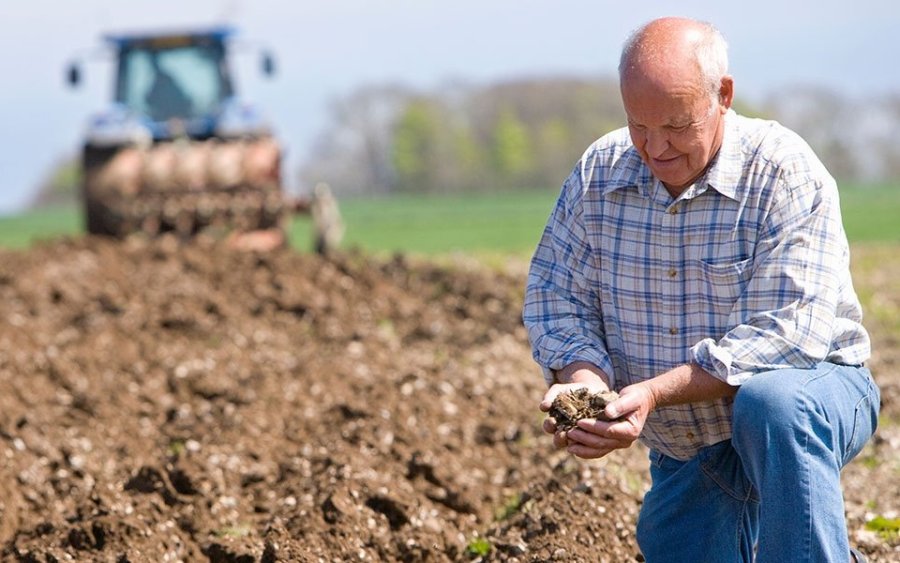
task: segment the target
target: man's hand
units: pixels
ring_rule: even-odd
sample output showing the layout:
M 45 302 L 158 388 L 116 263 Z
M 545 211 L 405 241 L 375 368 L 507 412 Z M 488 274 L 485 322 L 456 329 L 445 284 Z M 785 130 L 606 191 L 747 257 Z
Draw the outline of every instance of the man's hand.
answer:
M 583 419 L 577 422 L 577 427 L 565 433 L 567 451 L 581 458 L 590 459 L 600 458 L 617 449 L 629 448 L 640 436 L 649 413 L 656 408 L 656 400 L 648 384 L 640 383 L 623 388 L 618 398 L 605 408 L 605 414 L 616 421 L 606 422 L 593 419 Z M 554 445 L 558 441 L 554 436 Z
M 557 382 L 551 386 L 545 394 L 539 408 L 544 412 L 549 411 L 555 398 L 560 394 L 573 391 L 580 388 L 585 388 L 594 393 L 609 391 L 608 379 L 600 370 L 589 364 L 579 362 L 566 367 L 557 373 L 555 378 Z M 569 443 L 565 432 L 557 432 L 555 420 L 551 417 L 546 417 L 543 423 L 543 430 L 547 433 L 553 435 L 554 446 L 559 449 L 565 448 Z

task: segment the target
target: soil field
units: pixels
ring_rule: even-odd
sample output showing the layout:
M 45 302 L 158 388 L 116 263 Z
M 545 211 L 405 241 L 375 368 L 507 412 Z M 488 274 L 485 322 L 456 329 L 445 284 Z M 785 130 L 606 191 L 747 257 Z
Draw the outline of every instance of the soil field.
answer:
M 646 482 L 645 453 L 639 446 L 595 462 L 581 462 L 555 450 L 540 429 L 543 380 L 532 362 L 520 316 L 525 266 L 515 263 L 502 270 L 464 261 L 438 265 L 397 257 L 385 260 L 345 253 L 328 260 L 287 250 L 266 254 L 243 253 L 201 243 L 185 246 L 171 239 L 119 243 L 85 238 L 48 242 L 23 252 L 0 252 L 0 494 L 0 561 L 261 561 L 341 562 L 348 561 L 641 561 L 632 533 Z M 875 561 L 900 561 L 900 541 L 889 525 L 900 507 L 900 357 L 896 317 L 877 315 L 871 328 L 879 351 L 871 364 L 884 392 L 884 422 L 877 438 L 845 472 L 848 517 L 853 541 Z M 889 261 L 857 282 L 873 307 L 900 312 L 899 267 Z M 880 534 L 865 525 L 878 515 L 888 524 Z

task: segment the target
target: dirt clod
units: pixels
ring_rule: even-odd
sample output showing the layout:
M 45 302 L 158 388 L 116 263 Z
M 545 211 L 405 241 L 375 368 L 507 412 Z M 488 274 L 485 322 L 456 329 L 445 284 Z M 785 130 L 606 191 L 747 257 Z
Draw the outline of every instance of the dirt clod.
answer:
M 607 405 L 618 398 L 618 394 L 614 391 L 609 391 L 597 393 L 591 393 L 587 388 L 580 388 L 575 390 L 559 394 L 554 400 L 547 415 L 555 419 L 557 431 L 566 431 L 575 427 L 578 420 L 585 419 L 594 419 L 604 421 L 610 421 L 604 410 Z

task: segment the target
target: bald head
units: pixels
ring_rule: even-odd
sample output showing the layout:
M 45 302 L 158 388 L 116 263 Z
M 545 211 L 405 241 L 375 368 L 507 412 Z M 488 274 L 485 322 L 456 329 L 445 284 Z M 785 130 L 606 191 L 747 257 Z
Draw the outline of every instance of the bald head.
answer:
M 626 41 L 621 56 L 619 67 L 620 80 L 624 81 L 636 73 L 645 78 L 664 79 L 665 75 L 675 73 L 692 73 L 701 86 L 713 96 L 718 95 L 722 79 L 728 71 L 727 45 L 721 33 L 710 24 L 687 18 L 667 17 L 654 20 L 635 30 Z

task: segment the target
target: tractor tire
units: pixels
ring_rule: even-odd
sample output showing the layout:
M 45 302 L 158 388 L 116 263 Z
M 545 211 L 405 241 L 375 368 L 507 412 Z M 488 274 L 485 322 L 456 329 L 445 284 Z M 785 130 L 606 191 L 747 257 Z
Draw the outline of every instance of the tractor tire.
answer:
M 108 198 L 101 195 L 103 190 L 100 184 L 104 169 L 111 163 L 120 148 L 95 147 L 89 145 L 84 147 L 82 162 L 82 178 L 81 197 L 84 215 L 84 226 L 87 233 L 93 235 L 118 236 L 121 229 L 121 222 L 108 204 Z

